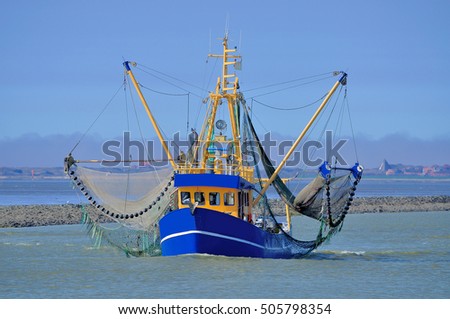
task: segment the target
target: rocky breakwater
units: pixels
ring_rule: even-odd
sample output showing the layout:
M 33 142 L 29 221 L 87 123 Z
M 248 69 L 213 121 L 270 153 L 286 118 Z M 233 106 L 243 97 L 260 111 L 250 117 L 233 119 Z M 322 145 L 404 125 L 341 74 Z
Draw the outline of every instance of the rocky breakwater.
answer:
M 352 205 L 350 208 L 349 213 L 387 213 L 404 212 L 421 211 L 425 212 L 432 211 L 450 211 L 450 196 L 417 196 L 405 197 L 385 196 L 383 197 L 370 197 L 354 198 Z M 272 208 L 276 214 L 283 215 L 285 211 L 285 206 L 283 202 L 279 200 L 269 200 Z M 297 214 L 296 212 L 292 212 L 293 214 Z
M 22 205 L 0 206 L 0 227 L 23 227 L 71 224 L 76 224 L 80 223 L 82 214 L 80 205 L 68 204 L 62 205 Z M 349 212 L 352 213 L 388 213 L 392 212 L 431 211 L 450 211 L 450 196 L 422 196 L 418 197 L 373 197 L 355 198 Z M 276 213 L 281 215 L 284 214 L 285 207 L 284 203 L 279 200 L 271 200 L 271 206 Z M 86 206 L 86 209 L 95 209 L 90 206 Z
M 384 197 L 368 197 L 356 198 L 351 206 L 350 213 L 370 213 L 393 212 L 430 211 L 450 211 L 450 196 L 424 196 L 402 197 L 394 197 L 386 196 Z
M 80 205 L 68 204 L 62 205 L 22 205 L 0 206 L 0 227 L 19 227 L 42 226 L 52 225 L 75 224 L 80 223 L 82 214 Z M 90 207 L 86 207 L 86 209 L 93 209 Z

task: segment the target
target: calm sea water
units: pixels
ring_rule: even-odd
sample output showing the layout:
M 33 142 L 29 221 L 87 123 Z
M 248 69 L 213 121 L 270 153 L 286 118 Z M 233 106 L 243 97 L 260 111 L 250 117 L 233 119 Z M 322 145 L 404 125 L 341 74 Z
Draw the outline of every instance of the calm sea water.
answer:
M 202 256 L 156 257 L 129 258 L 112 247 L 94 248 L 83 227 L 78 225 L 40 227 L 16 229 L 0 229 L 0 298 L 450 298 L 450 214 L 446 212 L 406 213 L 348 215 L 343 231 L 307 258 L 296 260 L 280 260 Z M 296 236 L 308 237 L 316 232 L 317 225 L 305 218 L 295 216 Z
M 0 205 L 17 205 L 40 204 L 58 204 L 86 202 L 85 198 L 74 188 L 71 180 L 59 179 L 53 180 L 0 180 Z M 450 195 L 450 179 L 428 178 L 413 178 L 409 179 L 405 178 L 400 179 L 396 178 L 363 178 L 358 186 L 357 197 L 378 196 L 416 196 L 439 195 Z M 299 191 L 310 179 L 306 179 L 296 184 L 292 183 L 289 187 L 293 190 Z M 269 193 L 269 196 L 276 197 L 275 193 Z
M 307 258 L 298 260 L 275 260 L 205 256 L 157 257 L 128 258 L 122 253 L 111 247 L 94 248 L 82 225 L 37 227 L 16 229 L 0 229 L 0 298 L 450 298 L 450 214 L 445 212 L 348 215 L 343 231 Z M 0 180 L 0 205 L 81 203 L 85 199 L 72 187 L 70 180 Z M 385 196 L 450 195 L 450 179 L 363 179 L 359 186 L 358 196 Z M 306 240 L 314 239 L 319 225 L 307 218 L 294 217 L 294 236 Z

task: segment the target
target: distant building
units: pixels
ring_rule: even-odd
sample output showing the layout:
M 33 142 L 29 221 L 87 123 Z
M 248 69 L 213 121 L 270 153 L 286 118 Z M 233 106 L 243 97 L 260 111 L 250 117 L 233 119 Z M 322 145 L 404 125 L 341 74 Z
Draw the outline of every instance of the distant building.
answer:
M 395 175 L 397 172 L 393 169 L 389 169 L 385 171 L 385 175 Z
M 450 176 L 450 165 L 446 164 L 442 166 L 436 165 L 435 165 L 427 167 L 423 167 L 422 174 L 428 176 Z
M 403 174 L 402 167 L 404 166 L 401 164 L 390 164 L 385 158 L 379 167 L 379 172 L 386 175 L 390 175 Z
M 385 173 L 389 170 L 391 169 L 391 165 L 388 163 L 386 159 L 384 159 L 379 168 L 379 171 Z
M 424 176 L 450 176 L 450 164 L 427 166 L 425 167 L 421 165 L 405 165 L 400 163 L 398 164 L 390 164 L 385 158 L 380 165 L 378 169 L 378 173 L 386 175 L 401 175 Z

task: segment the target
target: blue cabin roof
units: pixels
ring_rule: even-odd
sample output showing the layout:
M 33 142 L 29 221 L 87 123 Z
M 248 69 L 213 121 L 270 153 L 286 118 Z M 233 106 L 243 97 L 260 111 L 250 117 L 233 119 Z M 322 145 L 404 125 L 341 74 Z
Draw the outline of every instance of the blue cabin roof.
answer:
M 212 174 L 175 174 L 175 187 L 187 187 L 192 186 L 205 187 L 218 187 L 240 189 L 249 189 L 253 188 L 253 184 L 252 184 L 243 178 L 239 176 L 232 175 Z

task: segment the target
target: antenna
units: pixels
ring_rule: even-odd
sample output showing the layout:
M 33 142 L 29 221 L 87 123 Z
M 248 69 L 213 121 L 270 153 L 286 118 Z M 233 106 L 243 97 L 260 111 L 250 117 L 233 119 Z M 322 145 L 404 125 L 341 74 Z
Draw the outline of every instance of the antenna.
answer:
M 209 30 L 209 52 L 207 53 L 211 53 L 212 39 L 211 40 L 212 34 L 211 27 Z
M 226 16 L 225 31 L 225 38 L 228 38 L 229 26 L 229 24 L 230 16 L 228 12 Z

